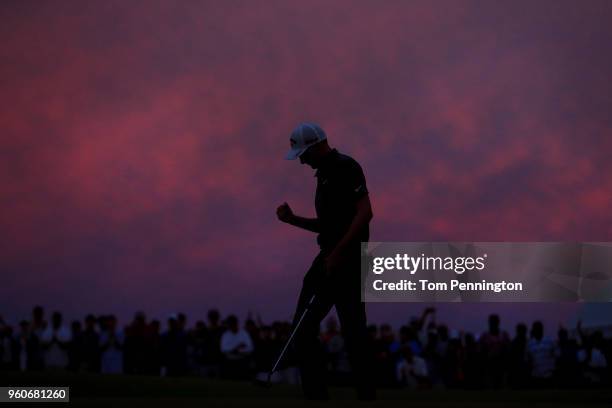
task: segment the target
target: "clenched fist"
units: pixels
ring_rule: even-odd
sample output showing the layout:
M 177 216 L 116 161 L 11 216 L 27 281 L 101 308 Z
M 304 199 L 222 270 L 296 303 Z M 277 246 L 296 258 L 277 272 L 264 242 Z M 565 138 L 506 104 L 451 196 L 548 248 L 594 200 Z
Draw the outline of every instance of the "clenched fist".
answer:
M 283 222 L 288 223 L 290 222 L 294 215 L 289 205 L 285 202 L 279 206 L 276 211 L 277 216 L 279 220 Z

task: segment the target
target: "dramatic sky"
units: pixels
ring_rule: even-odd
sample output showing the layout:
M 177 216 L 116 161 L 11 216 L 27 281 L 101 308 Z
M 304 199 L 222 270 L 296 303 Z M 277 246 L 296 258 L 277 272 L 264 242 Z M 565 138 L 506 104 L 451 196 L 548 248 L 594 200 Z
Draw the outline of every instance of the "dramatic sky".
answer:
M 175 311 L 186 311 L 192 322 L 212 306 L 244 316 L 251 309 L 266 320 L 290 317 L 302 276 L 317 248 L 312 235 L 276 221 L 275 206 L 287 200 L 302 215 L 313 215 L 313 169 L 283 159 L 290 131 L 300 120 L 316 121 L 327 131 L 331 145 L 359 160 L 365 170 L 374 210 L 371 240 L 420 241 L 435 240 L 612 241 L 612 114 L 612 3 L 608 1 L 257 1 L 36 1 L 4 0 L 0 8 L 0 312 L 10 321 L 28 316 L 34 303 L 76 318 L 88 312 L 116 312 L 124 324 L 138 308 L 159 319 Z M 508 326 L 517 319 L 563 321 L 576 313 L 575 305 L 446 305 L 440 305 L 440 318 L 455 327 L 480 328 L 488 311 L 500 311 Z M 421 309 L 421 305 L 369 305 L 371 320 L 399 323 Z

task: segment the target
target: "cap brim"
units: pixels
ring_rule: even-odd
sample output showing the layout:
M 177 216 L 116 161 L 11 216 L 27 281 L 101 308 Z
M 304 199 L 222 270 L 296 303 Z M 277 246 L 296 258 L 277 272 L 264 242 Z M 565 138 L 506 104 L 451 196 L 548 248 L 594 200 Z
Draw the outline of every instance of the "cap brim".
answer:
M 298 158 L 306 149 L 307 148 L 300 148 L 296 149 L 290 149 L 288 153 L 286 154 L 285 159 L 288 160 L 294 160 Z

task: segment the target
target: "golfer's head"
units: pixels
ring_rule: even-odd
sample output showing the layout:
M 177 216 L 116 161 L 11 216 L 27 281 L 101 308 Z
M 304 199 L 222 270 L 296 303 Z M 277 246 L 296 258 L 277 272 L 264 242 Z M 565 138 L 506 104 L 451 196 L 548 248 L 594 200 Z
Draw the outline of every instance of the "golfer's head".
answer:
M 291 134 L 290 139 L 290 149 L 285 158 L 289 160 L 294 160 L 299 158 L 301 163 L 310 165 L 311 167 L 316 168 L 319 160 L 329 149 L 327 142 L 327 137 L 323 129 L 316 124 L 305 122 L 298 125 Z
M 309 165 L 314 169 L 318 168 L 321 158 L 327 154 L 331 150 L 326 139 L 320 142 L 307 148 L 299 157 L 300 163 Z

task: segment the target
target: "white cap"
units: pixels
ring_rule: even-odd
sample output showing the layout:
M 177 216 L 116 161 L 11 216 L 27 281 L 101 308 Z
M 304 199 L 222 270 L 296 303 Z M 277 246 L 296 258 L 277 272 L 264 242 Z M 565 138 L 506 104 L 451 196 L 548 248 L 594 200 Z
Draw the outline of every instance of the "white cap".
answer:
M 327 139 L 326 135 L 322 128 L 313 123 L 300 123 L 293 131 L 290 137 L 291 148 L 285 157 L 288 160 L 295 160 L 309 147 Z

